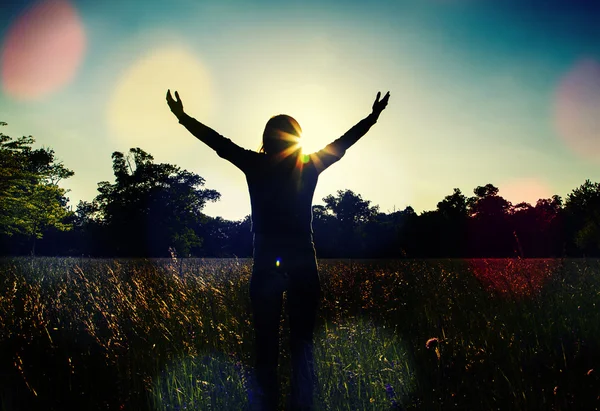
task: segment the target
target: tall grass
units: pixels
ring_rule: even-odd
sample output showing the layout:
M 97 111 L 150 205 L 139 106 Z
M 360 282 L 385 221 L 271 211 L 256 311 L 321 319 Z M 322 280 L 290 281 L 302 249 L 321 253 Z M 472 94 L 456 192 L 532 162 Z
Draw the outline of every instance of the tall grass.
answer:
M 456 409 L 567 410 L 600 408 L 600 310 L 600 261 L 594 260 L 458 260 L 320 261 L 323 295 L 315 341 L 319 410 Z M 130 260 L 43 259 L 14 258 L 0 260 L 0 404 L 3 410 L 66 409 L 101 410 L 247 410 L 252 396 L 253 333 L 248 292 L 251 269 L 250 260 L 202 260 L 198 259 Z M 282 410 L 289 387 L 290 365 L 287 317 L 281 319 L 280 379 L 283 387 Z

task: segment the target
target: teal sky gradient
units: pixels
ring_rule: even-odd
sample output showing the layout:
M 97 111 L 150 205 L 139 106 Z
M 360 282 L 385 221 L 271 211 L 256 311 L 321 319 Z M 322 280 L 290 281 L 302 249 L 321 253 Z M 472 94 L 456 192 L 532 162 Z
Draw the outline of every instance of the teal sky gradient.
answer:
M 11 94 L 4 83 L 0 94 L 0 120 L 10 123 L 2 132 L 13 137 L 32 134 L 40 145 L 52 147 L 60 159 L 77 174 L 62 185 L 70 189 L 71 204 L 94 198 L 98 181 L 113 180 L 110 155 L 137 145 L 152 154 L 158 162 L 171 162 L 205 177 L 207 186 L 222 193 L 221 201 L 207 206 L 207 214 L 237 220 L 251 212 L 244 175 L 186 132 L 169 113 L 163 96 L 167 88 L 178 89 L 187 112 L 245 148 L 258 149 L 264 125 L 271 115 L 283 113 L 294 116 L 304 129 L 308 145 L 316 150 L 332 141 L 369 113 L 376 92 L 391 90 L 390 104 L 376 125 L 339 162 L 321 176 L 313 203 L 340 189 L 351 189 L 387 212 L 410 205 L 418 212 L 431 209 L 456 186 L 469 196 L 476 186 L 492 183 L 513 203 L 566 194 L 589 178 L 597 182 L 600 170 L 600 124 L 590 116 L 569 123 L 566 131 L 557 127 L 557 100 L 566 98 L 579 112 L 600 113 L 600 31 L 600 6 L 584 1 L 521 1 L 461 0 L 365 2 L 301 2 L 181 1 L 165 2 L 72 1 L 85 29 L 86 51 L 75 74 L 68 83 L 46 96 L 27 100 Z M 34 3 L 10 7 L 0 19 L 0 35 L 4 44 L 12 26 Z M 195 81 L 190 67 L 170 68 L 165 56 L 192 64 L 202 76 Z M 575 79 L 568 84 L 585 84 L 561 98 L 558 90 L 565 78 Z M 144 93 L 131 93 L 137 78 L 145 80 Z M 147 74 L 159 67 L 167 67 L 168 73 Z

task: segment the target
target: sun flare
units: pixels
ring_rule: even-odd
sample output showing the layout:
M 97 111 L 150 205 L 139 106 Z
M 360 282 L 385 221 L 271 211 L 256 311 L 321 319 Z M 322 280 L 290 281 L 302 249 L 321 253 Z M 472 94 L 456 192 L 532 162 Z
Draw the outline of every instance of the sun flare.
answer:
M 108 106 L 107 116 L 112 132 L 111 136 L 125 149 L 131 147 L 140 147 L 152 153 L 175 154 L 193 146 L 195 142 L 177 122 L 164 100 L 167 89 L 179 90 L 186 111 L 194 114 L 196 118 L 210 118 L 212 97 L 210 78 L 207 71 L 201 63 L 191 52 L 180 46 L 175 47 L 163 47 L 152 50 L 128 68 L 118 80 Z

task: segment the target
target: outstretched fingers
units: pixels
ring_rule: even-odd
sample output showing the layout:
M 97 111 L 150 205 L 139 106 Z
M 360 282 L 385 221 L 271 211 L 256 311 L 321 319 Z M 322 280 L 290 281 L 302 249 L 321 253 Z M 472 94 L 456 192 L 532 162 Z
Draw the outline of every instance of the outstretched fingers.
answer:
M 166 96 L 167 101 L 170 102 L 175 102 L 180 103 L 181 101 L 180 97 L 177 91 L 175 91 L 175 98 L 174 100 L 171 94 L 170 89 L 168 89 Z
M 387 106 L 390 95 L 389 90 L 381 101 L 380 104 L 381 105 L 383 109 L 384 108 Z
M 167 90 L 166 98 L 168 105 L 171 110 L 178 118 L 182 115 L 184 114 L 183 109 L 183 105 L 181 100 L 177 91 L 175 91 L 175 93 L 176 101 L 173 97 L 170 91 L 170 89 Z
M 166 98 L 168 103 L 170 104 L 175 102 L 169 88 L 169 90 L 167 92 Z M 177 92 L 175 92 L 176 97 L 179 99 Z
M 382 100 L 381 97 L 381 92 L 377 93 L 376 99 L 373 105 L 373 110 L 379 113 L 385 109 L 388 103 L 388 102 L 390 95 L 389 91 L 388 91 L 383 98 Z

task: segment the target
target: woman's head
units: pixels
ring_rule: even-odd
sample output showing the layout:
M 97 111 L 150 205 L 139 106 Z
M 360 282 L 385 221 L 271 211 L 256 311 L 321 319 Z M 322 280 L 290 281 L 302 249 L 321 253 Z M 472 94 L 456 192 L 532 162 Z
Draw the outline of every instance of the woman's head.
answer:
M 296 120 L 290 116 L 281 114 L 273 117 L 267 123 L 263 135 L 263 142 L 259 151 L 271 154 L 280 154 L 284 153 L 288 155 L 299 149 L 299 141 L 302 131 L 300 126 Z

